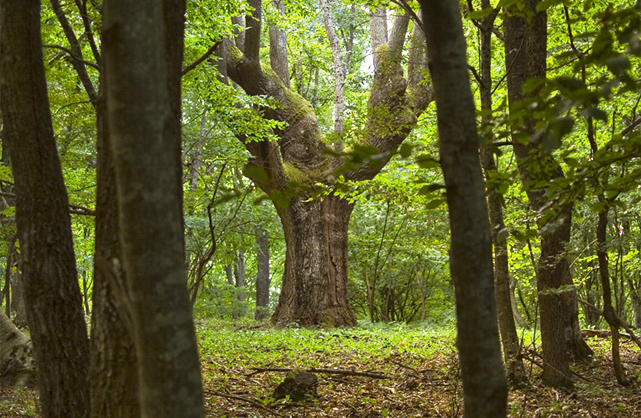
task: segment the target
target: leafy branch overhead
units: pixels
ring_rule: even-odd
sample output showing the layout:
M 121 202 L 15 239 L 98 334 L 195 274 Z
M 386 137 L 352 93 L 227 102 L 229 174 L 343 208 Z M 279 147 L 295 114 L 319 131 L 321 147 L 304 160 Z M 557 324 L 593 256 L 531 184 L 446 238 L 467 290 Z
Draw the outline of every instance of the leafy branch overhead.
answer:
M 409 64 L 412 73 L 406 78 L 401 64 L 403 46 L 406 41 L 410 18 L 400 13 L 395 16 L 388 42 L 379 46 L 376 52 L 378 59 L 367 105 L 366 123 L 356 143 L 339 153 L 334 152 L 328 135 L 321 132 L 318 119 L 311 104 L 296 92 L 287 86 L 273 69 L 259 60 L 258 48 L 262 22 L 261 1 L 250 2 L 254 9 L 245 19 L 246 28 L 244 38 L 226 39 L 223 44 L 223 56 L 226 75 L 243 89 L 247 94 L 272 98 L 278 103 L 274 106 L 262 106 L 260 111 L 264 118 L 283 123 L 272 130 L 278 139 L 274 141 L 263 140 L 255 142 L 245 141 L 245 146 L 252 155 L 251 164 L 265 172 L 263 178 L 255 178 L 260 187 L 267 191 L 275 190 L 284 191 L 293 183 L 312 184 L 316 183 L 329 184 L 341 173 L 347 180 L 359 180 L 370 179 L 378 173 L 415 125 L 418 117 L 425 109 L 431 100 L 430 88 L 422 81 L 426 55 L 420 45 L 420 31 L 416 30 L 411 38 L 411 50 L 423 51 L 413 55 Z M 360 147 L 373 148 L 382 156 L 375 164 L 365 164 L 343 172 L 344 157 Z

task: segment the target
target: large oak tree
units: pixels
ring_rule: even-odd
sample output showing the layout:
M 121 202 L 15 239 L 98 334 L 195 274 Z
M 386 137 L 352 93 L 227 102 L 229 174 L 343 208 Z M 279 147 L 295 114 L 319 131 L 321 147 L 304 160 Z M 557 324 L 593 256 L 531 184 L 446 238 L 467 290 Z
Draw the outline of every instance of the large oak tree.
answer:
M 363 115 L 365 128 L 359 140 L 359 145 L 375 151 L 376 159 L 343 171 L 345 158 L 335 154 L 342 148 L 322 132 L 312 105 L 290 88 L 282 61 L 287 59 L 285 44 L 274 36 L 275 31 L 271 31 L 270 50 L 271 68 L 260 61 L 259 55 L 262 23 L 261 1 L 253 0 L 249 4 L 255 9 L 245 18 L 245 33 L 233 42 L 229 40 L 224 43 L 224 73 L 249 95 L 269 97 L 277 101 L 278 105 L 259 109 L 265 118 L 282 123 L 281 127 L 273 130 L 278 140 L 244 141 L 252 157 L 248 163 L 262 174 L 254 178 L 256 184 L 271 197 L 287 197 L 287 201 L 273 199 L 283 227 L 287 249 L 280 299 L 272 320 L 279 327 L 295 321 L 302 325 L 353 326 L 357 322 L 347 296 L 347 256 L 348 224 L 354 205 L 333 192 L 321 198 L 312 198 L 314 185 L 332 186 L 340 173 L 346 181 L 372 179 L 384 166 L 415 125 L 418 117 L 431 100 L 429 87 L 421 84 L 426 57 L 420 34 L 415 30 L 408 67 L 408 77 L 404 75 L 402 64 L 403 45 L 408 37 L 409 17 L 399 13 L 395 17 L 391 31 L 381 30 L 380 44 L 373 45 L 376 52 L 376 67 L 367 107 L 367 115 Z

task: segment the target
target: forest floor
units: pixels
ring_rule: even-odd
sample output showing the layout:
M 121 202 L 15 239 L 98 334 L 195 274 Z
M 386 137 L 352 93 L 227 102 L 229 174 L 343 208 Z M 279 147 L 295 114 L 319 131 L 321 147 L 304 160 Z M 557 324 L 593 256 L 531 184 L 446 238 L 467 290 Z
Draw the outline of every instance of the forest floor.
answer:
M 366 324 L 352 330 L 312 330 L 293 328 L 278 330 L 199 320 L 197 324 L 200 342 L 207 417 L 348 417 L 357 418 L 392 417 L 462 417 L 463 404 L 460 374 L 455 352 L 453 327 L 412 327 L 404 325 L 378 326 Z M 639 349 L 630 342 L 624 341 L 621 352 L 631 384 L 625 387 L 618 385 L 612 372 L 609 340 L 595 337 L 587 340 L 596 354 L 590 362 L 573 365 L 575 388 L 570 390 L 557 390 L 541 386 L 539 360 L 524 362 L 530 374 L 530 388 L 510 392 L 508 410 L 510 417 L 641 417 L 641 358 Z M 272 394 L 287 372 L 266 369 L 327 369 L 340 372 L 315 372 L 318 378 L 318 398 L 301 403 L 287 399 L 273 401 Z M 0 390 L 0 418 L 38 417 L 37 390 Z M 528 358 L 536 356 L 533 349 L 527 349 Z M 369 372 L 368 376 L 353 372 Z

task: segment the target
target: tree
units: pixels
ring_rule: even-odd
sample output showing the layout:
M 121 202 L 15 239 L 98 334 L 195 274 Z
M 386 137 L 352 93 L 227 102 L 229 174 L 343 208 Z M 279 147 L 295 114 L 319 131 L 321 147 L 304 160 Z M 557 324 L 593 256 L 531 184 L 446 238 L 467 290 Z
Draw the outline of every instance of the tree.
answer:
M 556 206 L 558 225 L 553 228 L 541 228 L 541 251 L 536 273 L 544 366 L 544 383 L 551 386 L 572 386 L 569 368 L 568 349 L 577 359 L 586 358 L 592 352 L 582 339 L 578 322 L 577 294 L 573 287 L 571 273 L 565 253 L 565 247 L 570 238 L 573 203 L 563 201 L 560 207 Z M 516 104 L 524 99 L 523 86 L 528 78 L 544 78 L 546 74 L 547 46 L 547 15 L 545 11 L 536 12 L 538 0 L 527 1 L 528 8 L 535 13 L 528 24 L 523 16 L 509 15 L 505 21 L 505 49 L 506 65 L 511 68 L 507 75 L 508 97 L 512 113 L 516 112 Z M 513 137 L 513 147 L 522 181 L 532 210 L 541 216 L 550 203 L 545 189 L 534 187 L 536 181 L 563 177 L 563 169 L 554 158 L 543 150 L 542 135 L 535 136 L 535 121 L 528 120 L 523 133 L 527 139 L 526 143 L 521 142 L 521 136 L 515 133 Z
M 313 197 L 316 183 L 332 188 L 340 174 L 347 181 L 371 179 L 379 172 L 415 125 L 418 117 L 430 101 L 429 88 L 421 84 L 425 56 L 421 44 L 416 42 L 411 46 L 420 52 L 413 55 L 408 69 L 408 80 L 403 75 L 401 61 L 409 20 L 407 16 L 397 13 L 388 41 L 386 30 L 385 44 L 377 45 L 378 62 L 367 105 L 368 113 L 358 139 L 343 157 L 320 129 L 319 122 L 310 103 L 289 88 L 276 71 L 262 64 L 259 59 L 260 38 L 262 18 L 261 1 L 253 0 L 249 5 L 255 9 L 246 17 L 244 39 L 236 39 L 236 44 L 226 40 L 222 53 L 226 66 L 226 74 L 249 95 L 270 97 L 279 105 L 260 109 L 264 118 L 281 123 L 273 131 L 278 141 L 242 139 L 252 156 L 246 172 L 273 200 L 283 227 L 287 248 L 285 266 L 279 302 L 272 320 L 280 328 L 294 321 L 302 325 L 353 326 L 357 322 L 347 296 L 347 229 L 353 205 L 334 192 L 322 197 Z M 271 68 L 276 68 L 280 59 L 288 55 L 282 49 L 279 54 L 270 53 Z M 366 161 L 354 163 L 354 158 Z
M 4 124 L 4 136 L 11 158 L 16 190 L 16 218 L 22 258 L 24 295 L 37 368 L 43 417 L 87 417 L 89 409 L 89 345 L 76 269 L 68 201 L 56 148 L 49 106 L 40 38 L 40 1 L 23 2 L 8 0 L 0 2 L 0 101 Z
M 485 196 L 485 189 L 479 156 L 479 140 L 476 129 L 475 106 L 469 82 L 465 39 L 463 33 L 458 0 L 421 0 L 430 72 L 433 81 L 437 113 L 440 160 L 445 183 L 451 233 L 450 268 L 455 287 L 457 323 L 457 343 L 462 371 L 465 417 L 507 417 L 507 385 L 501 355 L 494 292 L 494 279 L 492 261 L 492 241 Z
M 512 387 L 520 387 L 527 384 L 527 378 L 522 361 L 519 357 L 520 346 L 512 309 L 512 292 L 510 288 L 510 280 L 507 237 L 501 197 L 497 186 L 490 180 L 492 175 L 496 174 L 497 166 L 493 150 L 490 145 L 491 140 L 489 134 L 481 148 L 481 161 L 488 185 L 487 196 L 487 202 L 491 228 L 494 252 L 494 266 L 497 309 L 502 343 L 508 381 Z M 479 84 L 481 107 L 484 123 L 491 125 L 492 113 L 492 32 L 499 9 L 498 8 L 477 23 L 481 35 L 480 44 L 480 77 Z M 481 0 L 481 9 L 489 9 L 491 5 L 489 0 Z
M 106 91 L 101 73 L 98 93 L 88 72 L 81 45 L 66 14 L 58 0 L 50 0 L 51 5 L 70 48 L 69 61 L 82 84 L 95 113 L 97 141 L 96 146 L 96 200 L 94 254 L 94 266 L 92 298 L 90 353 L 90 371 L 91 417 L 139 417 L 138 382 L 135 351 L 132 339 L 131 319 L 127 317 L 126 300 L 123 290 L 125 286 L 125 272 L 113 265 L 113 260 L 121 260 L 119 235 L 116 185 L 106 112 Z M 78 2 L 77 6 L 95 62 L 100 62 L 100 54 L 92 32 L 86 4 Z
M 0 340 L 2 343 L 0 346 L 0 387 L 5 386 L 15 386 L 19 387 L 32 385 L 35 380 L 35 366 L 32 354 L 32 347 L 30 339 L 18 329 L 4 312 L 0 309 Z
M 256 303 L 255 320 L 262 320 L 266 317 L 269 307 L 270 285 L 270 272 L 269 233 L 266 231 L 260 231 L 257 235 L 256 239 L 257 249 L 258 247 L 257 256 L 256 292 Z
M 103 43 L 103 62 L 107 96 L 107 116 L 116 176 L 123 267 L 126 272 L 126 294 L 138 361 L 141 414 L 147 417 L 200 417 L 204 415 L 199 363 L 186 279 L 182 214 L 180 96 L 180 87 L 185 3 L 179 0 L 153 1 L 112 0 L 104 2 Z

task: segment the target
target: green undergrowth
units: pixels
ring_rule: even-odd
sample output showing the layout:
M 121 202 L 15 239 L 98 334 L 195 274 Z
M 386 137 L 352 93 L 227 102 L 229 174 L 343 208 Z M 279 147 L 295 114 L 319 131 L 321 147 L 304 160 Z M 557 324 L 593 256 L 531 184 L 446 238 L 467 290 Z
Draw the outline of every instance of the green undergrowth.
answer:
M 454 349 L 455 331 L 454 327 L 409 326 L 404 324 L 379 324 L 363 323 L 359 327 L 348 329 L 312 329 L 293 327 L 280 330 L 276 330 L 266 326 L 258 328 L 251 325 L 237 325 L 227 322 L 199 320 L 196 326 L 202 356 L 243 364 L 248 368 L 272 366 L 285 363 L 301 368 L 337 366 L 336 359 L 343 361 L 345 357 L 361 362 L 374 358 L 383 358 L 395 355 L 410 356 L 416 360 L 452 353 Z

